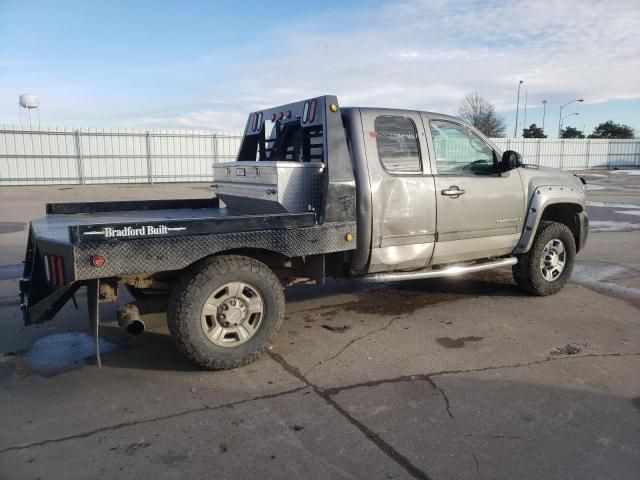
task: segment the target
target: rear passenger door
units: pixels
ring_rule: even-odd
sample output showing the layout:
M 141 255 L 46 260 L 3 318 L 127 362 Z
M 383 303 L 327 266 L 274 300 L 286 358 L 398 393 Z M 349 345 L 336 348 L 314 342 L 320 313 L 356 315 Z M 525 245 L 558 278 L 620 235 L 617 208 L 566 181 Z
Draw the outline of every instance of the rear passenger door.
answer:
M 373 272 L 397 269 L 425 267 L 430 260 L 434 247 L 436 222 L 434 185 L 430 170 L 427 142 L 419 113 L 403 111 L 381 111 L 362 109 L 361 114 L 372 201 L 372 249 L 369 271 Z
M 430 118 L 424 113 L 425 128 L 430 134 L 430 146 L 432 153 L 432 168 L 434 172 L 437 210 L 437 240 L 432 261 L 435 265 L 460 261 L 478 259 L 509 254 L 517 244 L 523 224 L 525 211 L 524 194 L 518 169 L 499 175 L 497 162 L 499 153 L 483 138 L 467 126 L 449 119 Z

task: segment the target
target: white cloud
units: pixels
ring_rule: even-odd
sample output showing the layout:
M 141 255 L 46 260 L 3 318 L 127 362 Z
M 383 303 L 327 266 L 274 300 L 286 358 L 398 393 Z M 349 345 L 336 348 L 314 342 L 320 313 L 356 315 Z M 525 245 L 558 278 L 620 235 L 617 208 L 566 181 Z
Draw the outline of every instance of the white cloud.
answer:
M 266 33 L 259 44 L 243 45 L 212 57 L 201 57 L 191 65 L 180 65 L 184 79 L 154 71 L 154 82 L 186 82 L 184 98 L 172 96 L 173 107 L 163 107 L 163 99 L 155 99 L 152 114 L 143 105 L 129 104 L 129 111 L 144 112 L 139 114 L 117 113 L 128 124 L 175 127 L 212 128 L 242 128 L 249 111 L 326 93 L 336 93 L 343 104 L 421 109 L 455 113 L 462 96 L 476 90 L 504 111 L 514 109 L 517 80 L 524 79 L 528 88 L 530 105 L 534 108 L 544 97 L 552 107 L 573 98 L 583 97 L 587 103 L 640 97 L 640 4 L 635 0 L 620 0 L 614 4 L 595 0 L 531 1 L 507 0 L 499 2 L 448 0 L 407 0 L 389 2 L 380 7 L 357 11 L 350 19 L 340 18 L 334 26 L 329 15 L 313 18 Z M 209 103 L 200 106 L 193 99 L 193 85 L 200 85 L 199 96 Z M 223 98 L 221 102 L 212 104 L 210 97 Z
M 532 104 L 546 98 L 551 106 L 571 98 L 584 97 L 587 103 L 640 97 L 640 7 L 635 1 L 620 1 L 614 6 L 600 1 L 569 0 L 562 2 L 538 2 L 508 1 L 497 3 L 458 1 L 454 0 L 389 2 L 377 11 L 359 12 L 352 20 L 353 28 L 344 33 L 323 32 L 323 26 L 310 22 L 279 33 L 266 60 L 250 64 L 237 63 L 231 74 L 238 80 L 229 96 L 255 100 L 246 111 L 323 93 L 337 93 L 343 103 L 386 107 L 390 106 L 455 112 L 462 97 L 469 91 L 477 91 L 494 102 L 499 110 L 514 109 L 517 80 L 525 78 Z M 220 113 L 185 113 L 182 122 L 215 119 Z M 240 105 L 228 105 L 236 111 Z

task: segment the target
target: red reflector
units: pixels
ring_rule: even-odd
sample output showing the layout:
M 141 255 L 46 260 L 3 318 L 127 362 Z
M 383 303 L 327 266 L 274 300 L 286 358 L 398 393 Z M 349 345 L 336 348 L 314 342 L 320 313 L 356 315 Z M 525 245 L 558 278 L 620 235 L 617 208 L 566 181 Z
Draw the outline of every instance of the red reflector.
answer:
M 51 281 L 51 283 L 55 285 L 58 284 L 58 277 L 56 267 L 55 257 L 53 255 L 49 255 L 48 260 L 49 258 L 49 266 Z
M 312 122 L 314 121 L 317 107 L 317 100 L 313 99 L 310 103 L 309 113 L 308 118 L 308 122 Z
M 100 255 L 97 255 L 92 257 L 92 265 L 96 267 L 102 267 L 106 262 L 105 258 L 104 257 Z
M 64 285 L 65 283 L 64 266 L 62 257 L 57 257 L 57 266 L 58 280 L 60 285 Z

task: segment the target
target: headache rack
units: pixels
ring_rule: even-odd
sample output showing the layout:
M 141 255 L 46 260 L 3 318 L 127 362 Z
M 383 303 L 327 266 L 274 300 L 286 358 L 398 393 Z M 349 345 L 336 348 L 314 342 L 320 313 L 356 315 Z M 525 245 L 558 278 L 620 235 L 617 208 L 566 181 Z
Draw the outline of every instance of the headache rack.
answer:
M 266 213 L 285 212 L 292 213 L 317 212 L 319 223 L 340 221 L 355 222 L 355 181 L 345 134 L 344 126 L 336 97 L 327 95 L 250 113 L 236 161 L 214 165 L 214 187 L 218 196 L 229 206 L 244 212 L 261 212 Z

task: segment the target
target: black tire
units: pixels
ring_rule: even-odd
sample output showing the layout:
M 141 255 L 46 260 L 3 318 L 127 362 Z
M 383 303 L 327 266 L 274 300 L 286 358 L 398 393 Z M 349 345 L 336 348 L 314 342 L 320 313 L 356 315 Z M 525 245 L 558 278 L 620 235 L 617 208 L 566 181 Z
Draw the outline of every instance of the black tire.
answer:
M 513 275 L 516 284 L 523 290 L 536 296 L 547 296 L 559 292 L 564 286 L 570 277 L 574 266 L 576 253 L 575 240 L 571 231 L 565 224 L 547 221 L 541 221 L 529 253 L 519 256 L 517 264 L 512 267 Z M 565 258 L 564 269 L 557 277 L 550 281 L 544 277 L 540 267 L 542 255 L 546 245 L 556 238 L 564 244 Z
M 168 328 L 179 349 L 188 357 L 201 367 L 214 370 L 231 369 L 253 362 L 266 349 L 281 326 L 284 316 L 284 294 L 282 285 L 274 273 L 264 264 L 254 259 L 240 256 L 226 255 L 208 258 L 187 269 L 181 276 L 170 294 L 167 315 Z M 213 292 L 231 282 L 246 282 L 256 289 L 262 298 L 264 308 L 260 325 L 252 336 L 244 343 L 230 347 L 217 345 L 207 337 L 200 321 L 204 304 Z

